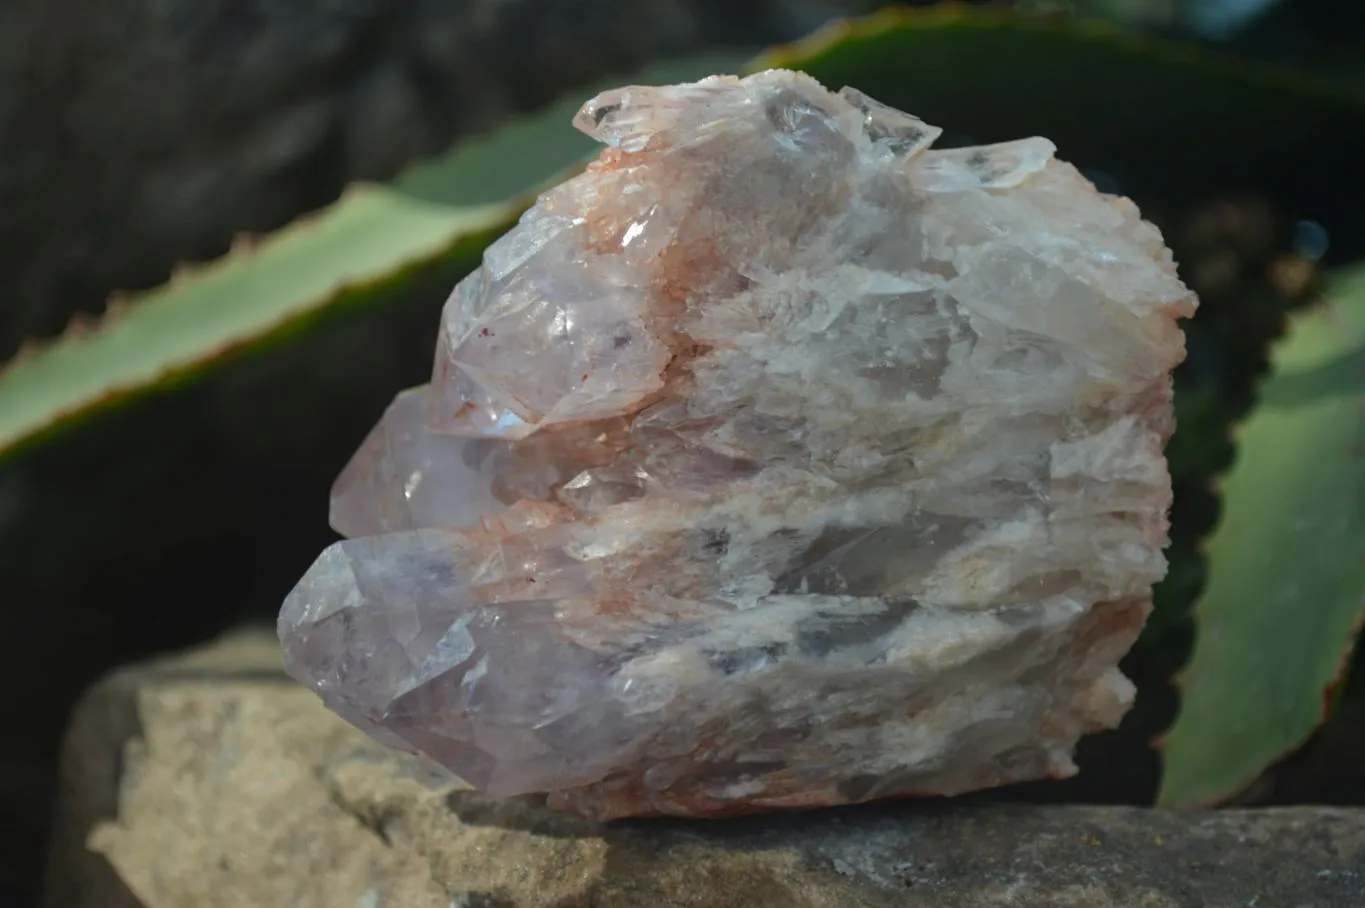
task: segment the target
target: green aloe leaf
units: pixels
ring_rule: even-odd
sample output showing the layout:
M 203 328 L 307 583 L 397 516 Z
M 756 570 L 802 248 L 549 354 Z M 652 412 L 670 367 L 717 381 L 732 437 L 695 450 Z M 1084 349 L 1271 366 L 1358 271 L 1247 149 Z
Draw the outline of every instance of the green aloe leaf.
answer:
M 481 243 L 516 219 L 523 199 L 498 204 L 445 209 L 381 186 L 356 186 L 332 207 L 275 233 L 255 247 L 242 248 L 204 267 L 185 270 L 165 286 L 125 303 L 115 304 L 94 326 L 78 322 L 56 342 L 32 352 L 22 352 L 0 376 L 0 452 L 123 399 L 189 378 L 242 349 L 276 342 L 331 309 L 353 304 L 374 304 L 401 283 L 408 272 Z
M 413 168 L 388 185 L 351 185 L 336 203 L 254 243 L 245 243 L 221 260 L 184 270 L 164 287 L 116 304 L 98 323 L 74 325 L 60 340 L 22 353 L 0 373 L 0 459 L 23 445 L 112 404 L 205 374 L 211 366 L 244 351 L 283 341 L 321 317 L 356 306 L 381 307 L 423 270 L 454 260 L 476 262 L 482 247 L 511 226 L 543 186 L 582 162 L 595 143 L 569 126 L 573 111 L 597 89 L 589 86 L 537 114 Z M 667 62 L 635 74 L 640 82 L 674 82 L 738 68 L 745 56 L 712 54 Z
M 756 65 L 804 70 L 832 88 L 848 84 L 973 142 L 994 142 L 1041 134 L 1056 142 L 1060 156 L 1082 167 L 1101 169 L 1117 179 L 1122 192 L 1133 193 L 1228 185 L 1251 176 L 1261 185 L 1271 168 L 1294 182 L 1337 165 L 1348 168 L 1365 147 L 1365 107 L 1359 98 L 1329 82 L 1320 82 L 1285 69 L 1220 57 L 1183 45 L 1132 36 L 1104 23 L 1022 15 L 1005 8 L 983 8 L 945 2 L 936 7 L 894 8 L 862 19 L 833 24 L 803 41 L 765 53 Z
M 1335 157 L 1356 149 L 1348 140 L 1365 120 L 1355 102 L 1300 79 L 1224 63 L 1204 63 L 1183 51 L 1137 44 L 1110 33 L 948 4 L 943 9 L 894 11 L 824 30 L 809 40 L 765 54 L 746 68 L 784 66 L 806 70 L 833 88 L 848 83 L 981 142 L 1042 133 L 1057 141 L 1065 157 L 1115 173 L 1126 192 L 1145 180 L 1166 187 L 1215 175 L 1221 180 L 1311 148 L 1314 175 L 1331 171 Z M 539 115 L 409 172 L 391 184 L 353 186 L 340 202 L 263 240 L 245 253 L 197 268 L 99 323 L 25 355 L 0 374 L 0 458 L 24 443 L 122 399 L 203 374 L 230 355 L 288 337 L 314 320 L 349 306 L 380 306 L 417 274 L 436 264 L 475 254 L 525 207 L 537 188 L 581 161 L 592 146 L 568 124 L 573 108 L 593 91 L 587 87 Z M 736 57 L 723 55 L 673 62 L 636 75 L 633 81 L 670 82 L 744 68 Z
M 1222 488 L 1224 507 L 1220 523 L 1208 544 L 1209 582 L 1196 607 L 1198 635 L 1193 659 L 1182 676 L 1180 715 L 1164 741 L 1164 776 L 1159 802 L 1172 807 L 1215 803 L 1239 792 L 1275 761 L 1304 742 L 1329 712 L 1355 637 L 1365 619 L 1365 267 L 1338 278 L 1321 306 L 1298 314 L 1272 354 L 1272 371 L 1261 389 L 1258 404 L 1239 431 L 1237 458 Z

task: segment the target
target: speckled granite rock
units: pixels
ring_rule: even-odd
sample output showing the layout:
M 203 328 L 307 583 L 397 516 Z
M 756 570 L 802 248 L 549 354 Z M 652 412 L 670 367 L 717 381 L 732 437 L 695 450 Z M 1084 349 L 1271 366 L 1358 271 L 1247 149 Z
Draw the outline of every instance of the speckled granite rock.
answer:
M 493 908 L 615 908 L 706 906 L 717 908 L 930 908 L 1143 908 L 1277 906 L 1356 908 L 1365 902 L 1365 811 L 1308 808 L 1181 815 L 1125 808 L 999 806 L 980 801 L 841 809 L 785 818 L 711 822 L 641 821 L 603 826 L 550 813 L 536 799 L 489 801 L 369 742 L 279 673 L 275 641 L 254 632 L 181 657 L 125 669 L 91 691 L 75 716 L 66 745 L 62 807 L 49 875 L 51 908 L 135 908 L 459 906 Z

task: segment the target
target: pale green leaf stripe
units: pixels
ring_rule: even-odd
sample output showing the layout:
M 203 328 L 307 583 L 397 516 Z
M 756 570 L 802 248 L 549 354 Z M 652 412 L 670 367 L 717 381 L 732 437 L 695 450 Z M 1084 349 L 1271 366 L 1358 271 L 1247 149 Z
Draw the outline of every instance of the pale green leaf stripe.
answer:
M 350 187 L 338 202 L 261 240 L 258 246 L 201 267 L 139 298 L 128 310 L 83 333 L 73 334 L 25 357 L 0 374 L 0 455 L 44 430 L 101 405 L 195 371 L 207 363 L 264 340 L 283 327 L 326 311 L 345 289 L 380 282 L 408 268 L 441 258 L 466 238 L 507 227 L 541 187 L 583 161 L 596 144 L 571 127 L 570 118 L 579 105 L 599 89 L 627 81 L 618 77 L 574 92 L 559 103 L 407 172 L 391 185 L 360 184 Z M 662 85 L 742 68 L 747 56 L 737 53 L 693 56 L 649 66 L 628 81 Z
M 264 243 L 254 254 L 232 256 L 151 294 L 97 330 L 67 338 L 21 362 L 0 378 L 0 451 L 47 426 L 102 401 L 157 382 L 232 351 L 236 345 L 259 338 L 329 302 L 340 289 L 439 254 L 456 237 L 503 223 L 516 213 L 505 204 L 454 210 L 376 186 L 354 189 L 323 217 L 293 226 Z
M 1222 488 L 1224 505 L 1220 523 L 1208 545 L 1209 585 L 1196 605 L 1197 641 L 1193 658 L 1183 677 L 1181 711 L 1164 744 L 1164 776 L 1159 802 L 1172 807 L 1215 803 L 1239 792 L 1282 756 L 1301 745 L 1321 722 L 1365 613 L 1365 268 L 1335 280 L 1324 305 L 1296 316 L 1272 357 L 1272 369 L 1257 404 L 1238 436 L 1238 456 Z

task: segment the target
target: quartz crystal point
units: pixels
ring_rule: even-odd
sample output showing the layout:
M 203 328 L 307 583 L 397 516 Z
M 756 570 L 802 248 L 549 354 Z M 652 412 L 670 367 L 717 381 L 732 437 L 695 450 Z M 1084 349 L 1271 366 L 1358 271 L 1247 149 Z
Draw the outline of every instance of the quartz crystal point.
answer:
M 1185 356 L 1178 320 L 1196 308 L 1159 234 L 1128 200 L 1101 194 L 1043 138 L 936 151 L 940 130 L 848 88 L 834 95 L 805 75 L 772 71 L 678 86 L 619 88 L 586 103 L 573 124 L 608 146 L 586 171 L 547 192 L 453 292 L 442 317 L 432 383 L 399 396 L 336 483 L 332 524 L 349 539 L 327 548 L 284 603 L 278 624 L 289 671 L 344 717 L 383 741 L 430 756 L 476 787 L 498 796 L 547 791 L 553 805 L 588 816 L 713 815 L 965 791 L 1076 771 L 1070 755 L 1080 735 L 1117 724 L 1134 692 L 1116 667 L 1148 615 L 1152 584 L 1163 576 L 1170 484 L 1162 449 L 1173 427 L 1170 372 Z

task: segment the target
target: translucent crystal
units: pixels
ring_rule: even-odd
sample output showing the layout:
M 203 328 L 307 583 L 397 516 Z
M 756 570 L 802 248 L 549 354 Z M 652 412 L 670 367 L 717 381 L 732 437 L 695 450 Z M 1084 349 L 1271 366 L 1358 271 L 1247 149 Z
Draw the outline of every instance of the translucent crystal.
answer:
M 458 287 L 445 307 L 434 375 L 440 408 L 433 412 L 433 425 L 440 431 L 523 437 L 535 426 L 613 416 L 662 387 L 660 373 L 671 354 L 642 321 L 641 275 L 630 266 L 589 268 L 577 259 L 587 231 L 583 219 L 536 217 L 533 210 L 517 229 L 490 247 L 480 273 Z M 520 368 L 520 356 L 537 359 L 536 370 Z
M 401 393 L 336 483 L 332 523 L 350 539 L 326 549 L 284 604 L 279 624 L 288 670 L 349 721 L 389 744 L 424 752 L 496 796 L 549 791 L 552 805 L 591 816 L 710 815 L 963 791 L 1074 771 L 1070 753 L 1080 735 L 1117 724 L 1133 694 L 1116 666 L 1146 620 L 1152 584 L 1163 576 L 1170 483 L 1162 451 L 1173 424 L 1170 372 L 1185 356 L 1178 320 L 1196 307 L 1159 235 L 1129 201 L 1100 194 L 1041 137 L 977 148 L 934 150 L 940 130 L 848 87 L 835 95 L 802 74 L 773 71 L 679 86 L 618 88 L 587 103 L 573 123 L 609 147 L 581 174 L 548 191 L 453 292 L 443 312 L 431 386 Z
M 942 129 L 930 125 L 916 117 L 882 104 L 856 89 L 845 87 L 838 94 L 863 113 L 863 127 L 870 140 L 899 156 L 908 159 L 929 148 L 942 133 Z
M 1055 152 L 1055 145 L 1049 140 L 1037 137 L 994 145 L 935 151 L 917 162 L 914 172 L 917 185 L 927 191 L 942 192 L 978 188 L 1007 189 L 1018 185 L 1047 166 Z
M 400 393 L 339 476 L 333 488 L 330 513 L 331 527 L 351 538 L 421 527 L 454 527 L 477 524 L 483 515 L 493 516 L 505 506 L 493 496 L 493 476 L 481 471 L 479 462 L 487 447 L 472 439 L 435 434 L 428 429 L 428 388 L 422 387 Z

